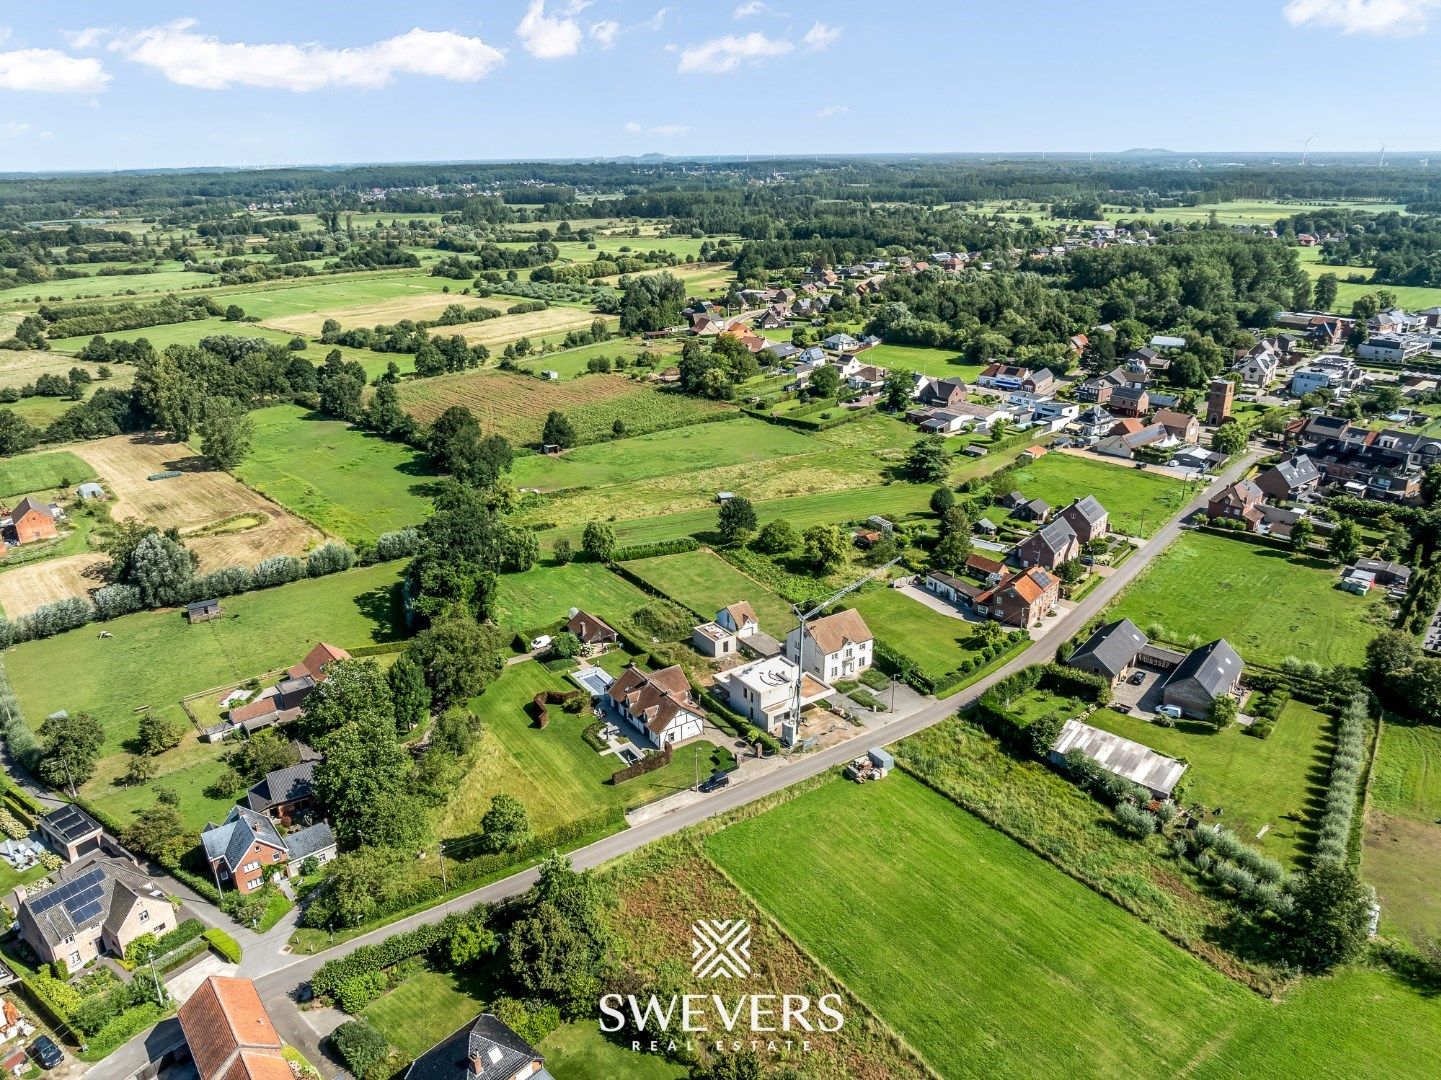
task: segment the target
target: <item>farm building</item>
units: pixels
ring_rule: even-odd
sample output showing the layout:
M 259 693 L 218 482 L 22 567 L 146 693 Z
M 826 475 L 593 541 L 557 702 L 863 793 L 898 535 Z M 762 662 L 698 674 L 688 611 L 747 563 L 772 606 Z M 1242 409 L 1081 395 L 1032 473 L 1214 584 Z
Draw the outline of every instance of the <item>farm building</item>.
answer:
M 1243 670 L 1243 662 L 1234 649 L 1222 638 L 1194 650 L 1179 665 L 1168 680 L 1163 691 L 1163 703 L 1178 707 L 1187 717 L 1208 718 L 1217 699 L 1235 692 Z
M 1050 761 L 1064 765 L 1068 752 L 1077 751 L 1106 771 L 1144 787 L 1160 800 L 1168 798 L 1187 767 L 1184 763 L 1160 754 L 1141 744 L 1085 724 L 1075 719 L 1070 719 L 1065 722 L 1059 735 L 1049 750 Z
M 105 499 L 106 495 L 104 490 L 100 484 L 93 482 L 87 482 L 79 485 L 76 490 L 78 495 L 82 500 Z
M 185 614 L 189 623 L 194 624 L 216 618 L 222 614 L 219 599 L 210 599 L 187 604 L 185 608 Z
M 58 505 L 40 502 L 33 497 L 27 496 L 21 500 L 0 524 L 9 539 L 20 545 L 55 538 L 58 534 L 57 523 L 63 513 Z

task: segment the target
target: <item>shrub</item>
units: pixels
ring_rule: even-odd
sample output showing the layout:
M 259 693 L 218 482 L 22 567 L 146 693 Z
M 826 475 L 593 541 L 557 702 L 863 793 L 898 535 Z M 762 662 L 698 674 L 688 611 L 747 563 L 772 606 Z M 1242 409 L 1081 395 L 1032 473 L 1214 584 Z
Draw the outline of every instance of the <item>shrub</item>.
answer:
M 231 963 L 236 964 L 240 963 L 242 956 L 242 950 L 238 943 L 233 937 L 222 930 L 213 927 L 205 929 L 203 936 L 209 944 L 222 958 Z
M 1157 826 L 1156 818 L 1151 814 L 1128 802 L 1121 802 L 1116 805 L 1114 812 L 1117 821 L 1126 832 L 1137 838 L 1144 838 L 1155 833 Z
M 109 620 L 140 611 L 144 606 L 139 590 L 132 585 L 116 584 L 98 589 L 92 596 L 96 619 L 101 620 Z
M 336 989 L 335 998 L 341 1009 L 353 1015 L 358 1015 L 362 1009 L 382 995 L 387 990 L 387 979 L 383 971 L 370 971 L 355 975 L 342 981 Z
M 253 581 L 256 588 L 266 588 L 293 582 L 304 576 L 304 565 L 298 558 L 288 555 L 278 555 L 263 560 L 254 567 L 253 574 Z
M 355 554 L 348 546 L 335 542 L 329 542 L 310 552 L 306 559 L 306 575 L 312 578 L 325 576 L 350 569 L 354 565 Z
M 351 1020 L 339 1026 L 330 1036 L 333 1047 L 352 1074 L 359 1078 L 364 1078 L 388 1056 L 389 1045 L 383 1036 L 363 1020 Z
M 406 528 L 381 534 L 375 541 L 374 550 L 376 560 L 382 562 L 411 556 L 415 553 L 419 542 L 419 532 L 414 528 Z

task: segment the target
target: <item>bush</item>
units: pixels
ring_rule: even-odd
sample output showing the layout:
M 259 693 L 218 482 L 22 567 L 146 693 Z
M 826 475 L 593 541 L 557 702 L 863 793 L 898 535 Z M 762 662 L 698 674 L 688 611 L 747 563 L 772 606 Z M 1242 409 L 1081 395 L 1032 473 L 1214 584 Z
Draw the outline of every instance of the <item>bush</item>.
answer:
M 144 605 L 139 591 L 134 585 L 114 584 L 99 589 L 92 596 L 96 619 L 104 621 L 140 611 Z
M 230 935 L 218 928 L 208 928 L 204 931 L 203 936 L 211 948 L 224 959 L 233 964 L 241 963 L 242 951 L 237 941 Z
M 330 1036 L 334 1048 L 351 1073 L 362 1080 L 389 1055 L 389 1045 L 383 1036 L 363 1020 L 351 1020 L 339 1026 Z
M 1366 696 L 1357 694 L 1343 710 L 1337 728 L 1336 745 L 1317 838 L 1315 856 L 1317 863 L 1345 863 L 1349 854 L 1350 842 L 1364 766 L 1364 754 L 1369 718 Z
M 613 561 L 619 562 L 630 561 L 666 555 L 694 551 L 700 548 L 700 542 L 692 536 L 683 536 L 653 543 L 619 548 L 613 554 Z
M 373 945 L 361 946 L 345 956 L 328 961 L 319 968 L 311 980 L 311 987 L 317 995 L 330 998 L 337 997 L 342 983 L 358 976 L 377 972 L 409 958 L 423 954 L 447 938 L 451 928 L 443 922 L 437 925 L 428 925 L 390 936 Z
M 369 971 L 351 977 L 342 981 L 336 989 L 335 998 L 341 1009 L 353 1015 L 359 1015 L 363 1008 L 381 996 L 387 990 L 387 979 L 383 971 Z
M 288 555 L 278 555 L 263 560 L 254 567 L 253 580 L 255 588 L 265 588 L 281 585 L 298 580 L 305 575 L 304 565 L 298 558 Z
M 349 570 L 355 563 L 354 551 L 342 543 L 329 542 L 310 552 L 306 559 L 306 576 L 313 578 L 320 577 Z
M 374 550 L 376 561 L 383 562 L 411 556 L 417 549 L 419 541 L 419 532 L 414 528 L 406 528 L 381 534 L 375 541 Z

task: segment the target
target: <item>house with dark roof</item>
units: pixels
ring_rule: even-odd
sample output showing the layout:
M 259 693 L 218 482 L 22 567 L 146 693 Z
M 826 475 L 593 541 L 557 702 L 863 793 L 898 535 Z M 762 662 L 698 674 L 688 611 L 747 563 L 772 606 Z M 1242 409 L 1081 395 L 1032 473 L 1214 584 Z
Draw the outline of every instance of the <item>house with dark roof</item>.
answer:
M 1120 619 L 1101 626 L 1079 647 L 1066 662 L 1070 666 L 1102 676 L 1113 684 L 1119 683 L 1128 673 L 1148 643 L 1147 637 L 1129 619 Z
M 265 814 L 286 825 L 307 813 L 315 801 L 313 781 L 317 761 L 309 760 L 282 769 L 271 771 L 260 781 L 249 789 L 246 799 L 249 810 Z
M 322 821 L 282 836 L 268 815 L 236 805 L 221 824 L 208 823 L 201 834 L 201 843 L 218 889 L 228 883 L 241 892 L 252 891 L 265 883 L 267 868 L 293 876 L 304 859 L 312 857 L 322 863 L 334 858 L 337 844 L 329 824 Z
M 570 617 L 565 626 L 565 630 L 575 635 L 581 643 L 583 655 L 590 656 L 604 652 L 618 642 L 618 632 L 598 617 L 578 609 L 573 609 Z
M 1254 530 L 1263 518 L 1260 506 L 1263 501 L 1263 493 L 1255 483 L 1243 480 L 1229 486 L 1211 498 L 1207 508 L 1207 517 L 1246 522 L 1247 529 Z
M 1038 523 L 1044 523 L 1049 520 L 1052 512 L 1052 507 L 1042 499 L 1038 498 L 1029 501 L 1012 512 L 1018 518 Z
M 1222 638 L 1191 651 L 1171 675 L 1163 689 L 1163 704 L 1177 706 L 1185 716 L 1204 719 L 1209 717 L 1216 700 L 1235 692 L 1243 671 L 1243 662 L 1234 649 Z
M 404 1074 L 404 1080 L 555 1080 L 544 1065 L 544 1058 L 528 1043 L 493 1014 L 485 1013 L 415 1059 Z
M 39 818 L 36 823 L 38 833 L 54 850 L 68 861 L 72 862 L 84 856 L 101 850 L 104 845 L 104 831 L 101 825 L 84 810 L 73 804 L 64 804 Z
M 689 681 L 679 664 L 654 672 L 645 672 L 632 663 L 609 686 L 606 695 L 613 708 L 645 740 L 658 748 L 699 736 L 703 730 L 704 712 L 694 699 Z
M 1065 429 L 1069 432 L 1084 438 L 1099 438 L 1109 433 L 1116 421 L 1115 416 L 1099 404 L 1081 412 Z
M 45 963 L 63 962 L 73 971 L 107 953 L 121 957 L 134 939 L 147 932 L 162 934 L 176 925 L 176 907 L 133 861 L 96 853 L 63 867 L 47 884 L 16 888 L 19 901 L 16 915 L 22 937 Z
M 1313 461 L 1306 455 L 1295 455 L 1283 459 L 1256 476 L 1253 482 L 1266 495 L 1277 500 L 1294 500 L 1314 491 L 1320 484 L 1320 472 Z
M 1112 414 L 1119 417 L 1142 417 L 1150 407 L 1149 395 L 1144 386 L 1128 384 L 1114 390 L 1106 404 Z
M 1060 518 L 1070 525 L 1082 546 L 1106 536 L 1109 530 L 1108 511 L 1091 495 L 1076 500 L 1060 512 Z
M 1080 552 L 1080 540 L 1069 522 L 1063 518 L 1058 518 L 1033 533 L 1016 546 L 1014 553 L 1022 568 L 1038 566 L 1051 570 L 1078 557 Z
M 290 1065 L 283 1055 L 283 1041 L 250 979 L 209 976 L 179 1009 L 178 1018 L 188 1051 L 200 1080 L 295 1080 Z

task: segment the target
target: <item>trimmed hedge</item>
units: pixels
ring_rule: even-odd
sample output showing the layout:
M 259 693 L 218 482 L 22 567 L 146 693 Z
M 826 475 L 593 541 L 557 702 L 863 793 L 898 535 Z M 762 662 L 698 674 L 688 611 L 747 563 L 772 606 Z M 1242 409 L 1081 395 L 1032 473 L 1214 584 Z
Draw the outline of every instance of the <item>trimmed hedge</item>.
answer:
M 609 779 L 609 783 L 613 786 L 626 782 L 637 777 L 657 770 L 670 764 L 673 758 L 673 744 L 667 743 L 663 750 L 658 753 L 651 754 L 632 764 L 615 772 Z
M 694 536 L 681 536 L 658 542 L 619 548 L 613 554 L 612 561 L 621 562 L 689 552 L 699 550 L 702 545 Z
M 232 936 L 220 929 L 212 927 L 205 930 L 203 936 L 209 945 L 213 949 L 224 959 L 233 964 L 240 963 L 242 956 L 242 950 L 239 944 Z
M 311 978 L 311 987 L 315 994 L 328 998 L 337 998 L 343 985 L 355 979 L 377 973 L 399 962 L 425 953 L 448 939 L 461 915 L 451 914 L 437 924 L 424 925 L 386 938 L 375 944 L 358 947 L 349 954 L 324 962 Z

